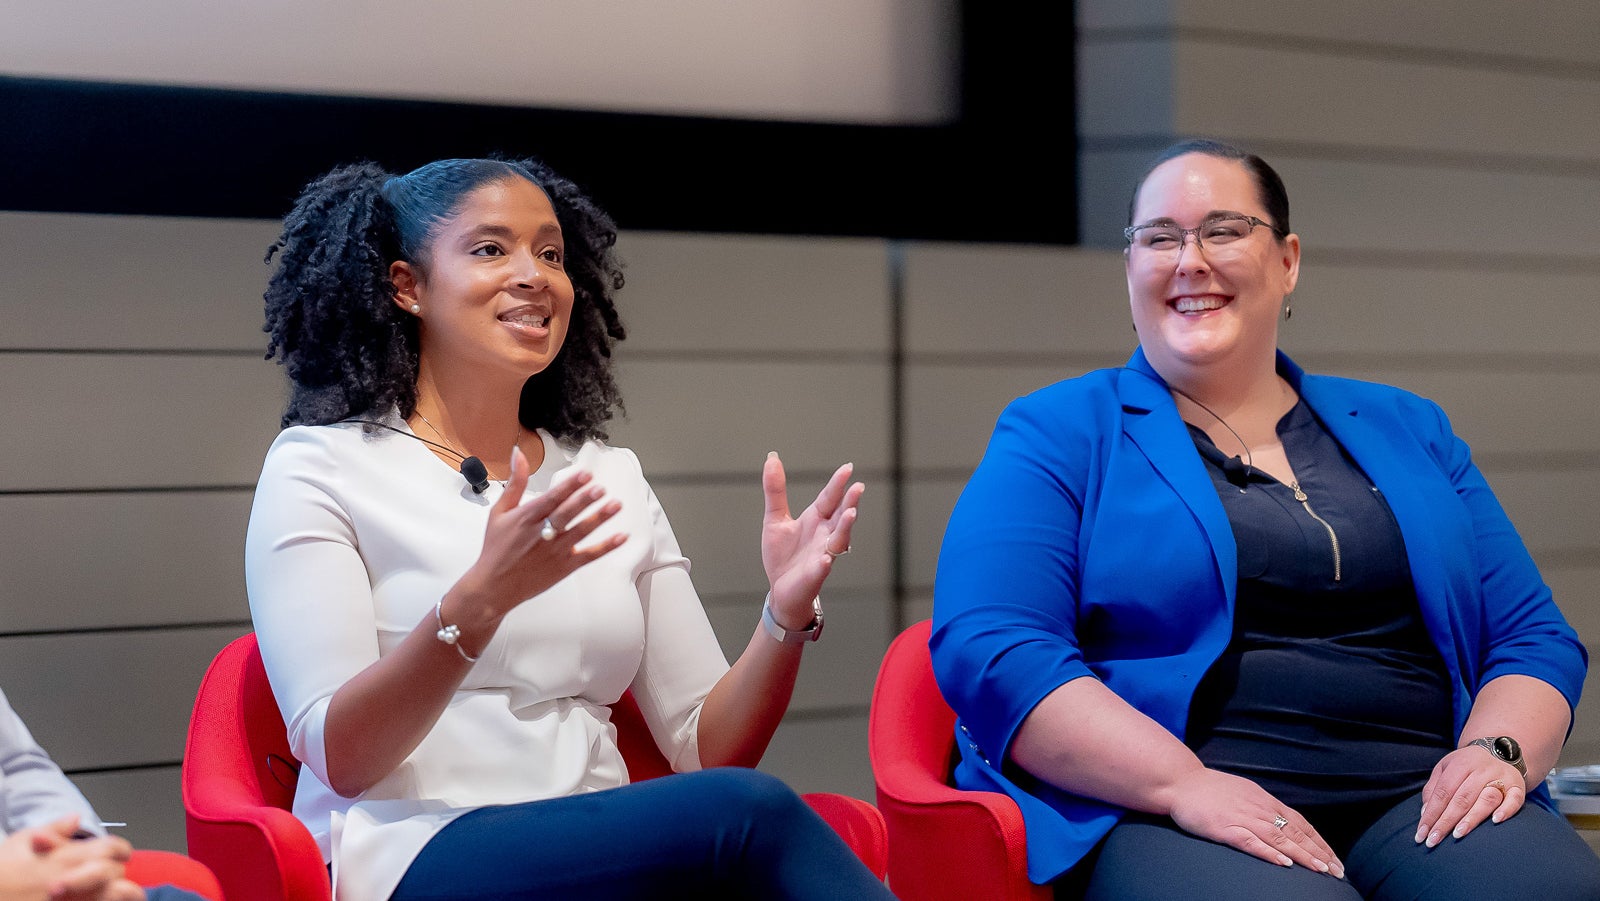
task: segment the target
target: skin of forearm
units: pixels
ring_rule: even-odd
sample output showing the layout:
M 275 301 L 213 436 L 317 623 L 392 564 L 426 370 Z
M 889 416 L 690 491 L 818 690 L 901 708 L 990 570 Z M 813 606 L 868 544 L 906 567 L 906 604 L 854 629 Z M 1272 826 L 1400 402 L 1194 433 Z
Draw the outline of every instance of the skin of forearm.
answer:
M 1478 738 L 1506 735 L 1515 739 L 1521 747 L 1527 768 L 1527 786 L 1530 790 L 1541 782 L 1557 761 L 1571 721 L 1571 711 L 1564 696 L 1547 682 L 1528 676 L 1506 675 L 1490 681 L 1479 691 L 1457 744 L 1461 747 Z
M 789 704 L 804 647 L 803 643 L 779 643 L 758 626 L 744 651 L 712 689 L 701 709 L 697 735 L 702 766 L 755 766 L 761 759 Z
M 330 701 L 323 732 L 330 787 L 343 797 L 354 797 L 367 790 L 398 767 L 432 730 L 471 666 L 453 647 L 438 640 L 434 614 L 431 610 L 394 651 L 384 655 L 338 689 Z M 461 627 L 461 643 L 474 657 L 488 644 L 500 619 L 487 613 L 464 620 L 450 619 Z M 446 610 L 484 610 L 487 606 L 459 603 L 454 589 L 444 600 Z
M 1025 719 L 1012 744 L 1011 759 L 1032 774 L 1063 789 L 1131 809 L 1162 815 L 1171 813 L 1174 788 L 1184 777 L 1205 769 L 1191 750 L 1161 725 L 1132 707 L 1094 678 L 1082 677 L 1064 684 L 1045 697 Z

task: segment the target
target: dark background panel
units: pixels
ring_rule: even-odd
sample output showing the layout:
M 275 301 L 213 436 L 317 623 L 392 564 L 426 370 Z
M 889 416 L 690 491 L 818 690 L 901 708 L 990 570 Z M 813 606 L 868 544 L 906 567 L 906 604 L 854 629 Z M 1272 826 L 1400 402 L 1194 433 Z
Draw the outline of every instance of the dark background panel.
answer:
M 879 126 L 761 121 L 0 77 L 0 108 L 8 125 L 0 135 L 0 209 L 277 219 L 308 180 L 337 164 L 370 159 L 398 172 L 438 158 L 497 154 L 538 156 L 587 189 L 626 229 L 866 236 L 1065 244 L 1076 242 L 1076 210 L 1072 15 L 1071 4 L 1031 16 L 1025 26 L 966 3 L 963 12 L 959 121 L 933 126 Z

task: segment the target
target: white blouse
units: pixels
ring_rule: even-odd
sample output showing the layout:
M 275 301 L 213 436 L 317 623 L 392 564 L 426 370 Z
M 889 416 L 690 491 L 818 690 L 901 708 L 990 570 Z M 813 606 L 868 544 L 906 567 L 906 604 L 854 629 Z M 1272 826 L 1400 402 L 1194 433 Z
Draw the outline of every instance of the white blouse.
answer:
M 585 543 L 619 532 L 630 536 L 623 545 L 510 612 L 428 735 L 400 766 L 357 798 L 342 798 L 329 787 L 323 729 L 330 699 L 338 688 L 404 639 L 479 556 L 489 508 L 504 488 L 496 482 L 481 496 L 415 437 L 342 423 L 285 429 L 270 448 L 257 486 L 246 544 L 246 573 L 250 607 L 265 666 L 301 770 L 294 807 L 333 866 L 337 899 L 387 899 L 422 846 L 452 819 L 477 807 L 549 798 L 622 786 L 629 782 L 607 707 L 631 687 L 656 742 L 678 772 L 700 768 L 696 726 L 702 702 L 728 666 L 689 578 L 689 566 L 633 452 L 590 442 L 572 451 L 541 430 L 546 459 L 529 480 L 526 496 L 533 497 L 567 474 L 586 469 L 623 508 Z M 392 414 L 385 422 L 409 432 Z

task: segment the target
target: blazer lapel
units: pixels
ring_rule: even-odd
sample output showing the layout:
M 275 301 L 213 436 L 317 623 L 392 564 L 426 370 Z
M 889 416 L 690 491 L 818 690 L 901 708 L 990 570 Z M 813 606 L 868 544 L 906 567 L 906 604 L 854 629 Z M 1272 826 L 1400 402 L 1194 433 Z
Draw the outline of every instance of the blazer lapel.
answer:
M 1408 433 L 1404 423 L 1396 422 L 1381 409 L 1364 409 L 1338 380 L 1303 376 L 1295 366 L 1290 380 L 1340 444 L 1383 495 L 1403 535 L 1414 586 L 1425 622 L 1436 639 L 1458 633 L 1451 625 L 1450 578 L 1445 563 L 1456 555 L 1444 546 L 1426 490 L 1427 474 L 1414 471 L 1418 463 L 1401 437 Z M 1455 678 L 1462 679 L 1456 655 L 1445 653 L 1445 660 Z
M 1205 531 L 1230 613 L 1235 599 L 1237 583 L 1237 549 L 1232 529 L 1210 478 L 1164 382 L 1149 365 L 1140 348 L 1134 354 L 1118 379 L 1117 388 L 1122 407 L 1123 431 L 1165 483 L 1174 491 Z

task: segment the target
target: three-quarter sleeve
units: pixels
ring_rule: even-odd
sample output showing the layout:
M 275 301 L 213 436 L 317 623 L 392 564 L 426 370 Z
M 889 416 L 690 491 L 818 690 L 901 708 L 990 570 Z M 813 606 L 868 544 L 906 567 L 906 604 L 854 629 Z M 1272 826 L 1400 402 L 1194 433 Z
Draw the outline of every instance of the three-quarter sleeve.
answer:
M 645 640 L 639 670 L 630 689 L 658 746 L 676 773 L 700 770 L 698 735 L 699 714 L 707 696 L 729 666 L 692 583 L 688 558 L 683 555 L 666 515 L 653 490 L 644 485 L 650 532 L 651 551 L 636 582 L 645 621 Z
M 1429 400 L 1410 398 L 1420 408 L 1411 413 L 1415 421 L 1432 427 L 1428 445 L 1468 512 L 1472 537 L 1472 555 L 1481 585 L 1481 634 L 1475 643 L 1479 649 L 1476 672 L 1467 674 L 1469 690 L 1475 695 L 1485 684 L 1500 676 L 1516 674 L 1540 679 L 1560 691 L 1575 712 L 1587 667 L 1587 651 L 1560 611 L 1518 532 L 1471 457 L 1469 446 L 1455 434 L 1443 409 Z
M 948 524 L 940 553 L 936 580 L 931 653 L 939 687 L 982 754 L 998 767 L 1023 721 L 1046 695 L 1072 679 L 1092 675 L 1077 640 L 1077 603 L 1080 587 L 1079 533 L 1083 515 L 1082 481 L 1087 468 L 1087 443 L 1075 443 L 1058 433 L 1047 406 L 1031 396 L 1012 403 L 1000 418 L 983 459 L 962 494 Z
M 292 428 L 281 433 L 268 454 L 257 488 L 246 541 L 246 580 L 252 618 L 269 680 L 286 724 L 290 749 L 325 785 L 330 783 L 324 740 L 325 719 L 334 691 L 379 658 L 378 632 L 368 574 L 360 554 L 352 519 L 331 488 L 340 474 L 323 430 Z

